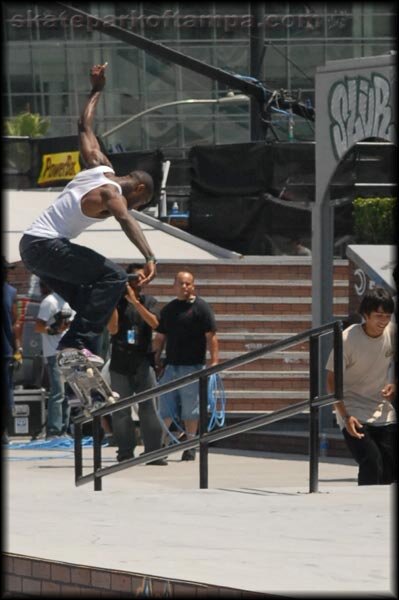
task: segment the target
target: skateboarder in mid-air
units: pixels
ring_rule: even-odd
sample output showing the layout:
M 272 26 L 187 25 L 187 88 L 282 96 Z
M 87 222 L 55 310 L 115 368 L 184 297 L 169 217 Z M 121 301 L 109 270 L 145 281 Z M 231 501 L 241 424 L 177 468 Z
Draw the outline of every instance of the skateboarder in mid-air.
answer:
M 112 216 L 117 220 L 125 234 L 144 256 L 146 263 L 144 269 L 145 276 L 144 285 L 152 280 L 156 273 L 156 259 L 138 223 L 129 211 L 133 209 L 142 210 L 151 200 L 153 193 L 153 180 L 147 172 L 134 171 L 124 176 L 116 176 L 109 160 L 102 152 L 92 129 L 92 123 L 99 98 L 105 84 L 105 64 L 93 66 L 90 73 L 92 89 L 78 123 L 78 132 L 81 156 L 87 168 L 76 175 L 56 199 L 25 231 L 20 243 L 20 254 L 27 269 L 38 276 L 76 311 L 76 315 L 69 329 L 60 342 L 58 350 L 69 348 L 80 350 L 91 363 L 99 365 L 104 361 L 94 353 L 93 341 L 105 328 L 116 305 L 126 288 L 127 276 L 124 269 L 91 249 L 71 242 L 77 236 L 90 225 Z

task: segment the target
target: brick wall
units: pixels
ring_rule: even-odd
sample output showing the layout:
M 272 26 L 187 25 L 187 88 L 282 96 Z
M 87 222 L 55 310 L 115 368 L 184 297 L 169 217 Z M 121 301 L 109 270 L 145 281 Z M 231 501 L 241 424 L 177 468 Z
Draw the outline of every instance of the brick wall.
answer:
M 7 553 L 3 553 L 3 583 L 2 598 L 49 596 L 50 597 L 123 598 L 147 597 L 216 598 L 275 598 L 277 596 L 218 586 L 163 578 L 153 576 L 64 563 Z
M 285 260 L 274 257 L 262 257 L 262 262 L 233 260 L 205 261 L 194 261 L 180 262 L 174 261 L 160 262 L 157 267 L 158 276 L 165 277 L 170 277 L 172 285 L 174 276 L 179 269 L 187 267 L 194 272 L 196 278 L 227 278 L 258 279 L 264 277 L 271 279 L 306 279 L 311 277 L 311 264 L 289 264 L 289 257 L 283 257 Z M 15 268 L 8 271 L 8 277 L 9 283 L 17 288 L 18 294 L 23 295 L 28 292 L 31 274 L 24 266 L 21 261 L 14 263 Z M 334 267 L 334 277 L 338 279 L 347 279 L 347 261 L 336 260 Z M 120 263 L 122 267 L 126 267 L 128 263 Z

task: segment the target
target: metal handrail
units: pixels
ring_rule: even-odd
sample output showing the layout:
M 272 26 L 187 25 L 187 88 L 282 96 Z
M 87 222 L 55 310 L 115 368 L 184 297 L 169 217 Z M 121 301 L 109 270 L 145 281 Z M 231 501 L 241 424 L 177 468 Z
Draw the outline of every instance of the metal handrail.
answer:
M 102 478 L 107 475 L 140 464 L 161 458 L 178 451 L 200 447 L 200 488 L 208 488 L 208 447 L 212 442 L 252 430 L 264 425 L 281 420 L 299 413 L 310 407 L 309 448 L 310 471 L 309 476 L 309 492 L 318 492 L 318 455 L 319 443 L 318 414 L 319 408 L 340 400 L 343 396 L 342 321 L 335 321 L 316 328 L 311 329 L 244 354 L 214 366 L 198 370 L 190 374 L 125 398 L 113 404 L 102 407 L 93 412 L 90 417 L 80 416 L 74 420 L 75 478 L 75 485 L 79 486 L 94 480 L 94 489 L 99 492 L 102 488 Z M 309 401 L 304 401 L 275 411 L 271 414 L 254 417 L 212 432 L 207 431 L 208 378 L 213 375 L 250 362 L 273 352 L 287 348 L 309 338 L 310 342 L 310 394 Z M 101 464 L 101 417 L 115 412 L 184 386 L 199 380 L 199 434 L 188 441 L 156 450 L 134 458 L 103 468 Z M 319 337 L 334 332 L 334 367 L 335 393 L 319 396 Z M 82 455 L 82 425 L 93 420 L 93 472 L 83 476 Z

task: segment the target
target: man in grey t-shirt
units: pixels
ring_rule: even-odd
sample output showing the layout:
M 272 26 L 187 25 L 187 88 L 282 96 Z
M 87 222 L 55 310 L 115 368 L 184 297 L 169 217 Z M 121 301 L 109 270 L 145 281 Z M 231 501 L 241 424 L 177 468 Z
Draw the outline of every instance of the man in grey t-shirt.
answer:
M 396 326 L 391 319 L 394 309 L 393 299 L 389 292 L 382 288 L 375 288 L 365 293 L 358 310 L 364 319 L 364 323 L 352 325 L 343 332 L 343 350 L 344 400 L 334 404 L 338 424 L 342 431 L 349 450 L 359 466 L 358 485 L 386 484 L 391 483 L 397 479 L 397 456 L 396 411 L 393 403 L 396 391 L 393 369 L 395 363 L 394 356 L 396 333 Z M 334 390 L 333 352 L 327 361 L 327 389 L 331 394 Z

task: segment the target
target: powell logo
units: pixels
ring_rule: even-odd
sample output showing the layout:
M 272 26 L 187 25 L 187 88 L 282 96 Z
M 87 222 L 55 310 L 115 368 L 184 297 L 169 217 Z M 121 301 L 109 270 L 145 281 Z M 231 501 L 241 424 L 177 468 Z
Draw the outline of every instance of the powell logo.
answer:
M 72 180 L 79 171 L 80 173 L 79 155 L 79 151 L 72 151 L 70 152 L 64 152 L 48 154 L 43 155 L 42 160 L 42 167 L 40 175 L 38 179 L 38 184 L 54 183 L 54 182 L 62 180 Z
M 391 85 L 389 80 L 379 74 L 372 74 L 371 80 L 360 77 L 348 78 L 335 84 L 330 91 L 328 103 L 331 121 L 330 132 L 335 158 L 340 159 L 351 146 L 358 141 L 371 137 L 394 140 L 394 128 L 392 114 L 392 108 L 390 104 L 391 96 Z

